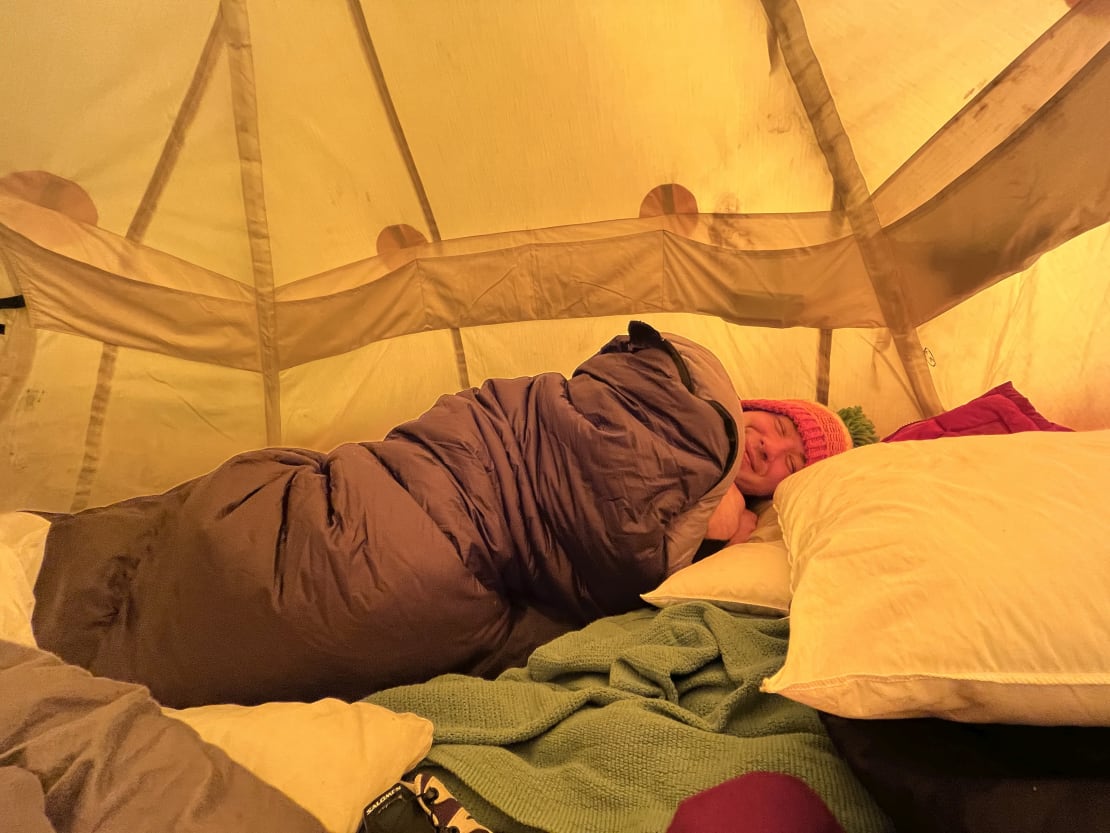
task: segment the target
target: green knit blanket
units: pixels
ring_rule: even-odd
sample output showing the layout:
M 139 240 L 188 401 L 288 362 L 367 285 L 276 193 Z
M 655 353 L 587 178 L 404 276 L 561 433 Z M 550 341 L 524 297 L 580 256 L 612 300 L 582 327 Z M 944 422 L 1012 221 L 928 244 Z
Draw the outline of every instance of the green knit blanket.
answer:
M 888 830 L 887 820 L 836 754 L 814 710 L 778 696 L 759 693 L 760 682 L 779 668 L 785 658 L 788 630 L 787 621 L 733 614 L 706 603 L 688 603 L 660 611 L 643 610 L 604 619 L 555 640 L 534 652 L 526 668 L 512 669 L 493 681 L 448 674 L 424 684 L 386 690 L 367 699 L 394 710 L 422 714 L 435 724 L 435 742 L 422 768 L 440 779 L 475 817 L 499 833 L 648 833 L 666 829 L 681 799 L 751 770 L 791 773 L 809 784 L 823 799 L 848 833 L 877 833 Z

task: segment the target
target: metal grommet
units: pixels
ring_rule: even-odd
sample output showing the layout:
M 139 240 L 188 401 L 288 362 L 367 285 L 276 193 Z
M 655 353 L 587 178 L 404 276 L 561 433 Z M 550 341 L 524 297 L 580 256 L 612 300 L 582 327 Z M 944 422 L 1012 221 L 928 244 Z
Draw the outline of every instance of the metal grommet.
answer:
M 927 363 L 931 367 L 936 367 L 936 360 L 934 355 L 928 347 L 923 347 L 923 354 Z

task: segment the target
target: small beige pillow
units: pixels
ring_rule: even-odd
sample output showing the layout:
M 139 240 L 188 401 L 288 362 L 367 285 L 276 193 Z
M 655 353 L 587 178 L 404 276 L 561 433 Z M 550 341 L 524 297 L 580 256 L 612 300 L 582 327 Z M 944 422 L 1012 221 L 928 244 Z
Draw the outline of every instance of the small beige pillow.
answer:
M 178 710 L 164 708 L 164 713 L 188 724 L 206 741 L 224 750 L 228 756 L 311 812 L 332 833 L 352 833 L 360 823 L 362 809 L 426 756 L 432 743 L 432 723 L 418 715 L 394 712 L 374 704 L 327 699 L 311 703 L 269 703 L 256 706 L 215 705 Z
M 938 717 L 964 721 L 1039 724 L 1110 725 L 1110 431 L 960 437 L 873 445 L 830 458 L 783 481 L 775 498 L 792 564 L 791 635 L 785 665 L 763 688 L 837 715 L 858 718 Z
M 652 592 L 641 595 L 645 601 L 658 608 L 691 601 L 707 601 L 734 612 L 777 616 L 787 614 L 791 597 L 789 561 L 775 509 L 769 503 L 756 510 L 760 520 L 749 542 L 727 547 L 674 573 Z
M 661 607 L 697 601 L 709 602 L 735 613 L 753 613 L 768 616 L 783 616 L 790 608 L 790 563 L 787 558 L 786 546 L 781 540 L 768 543 L 735 544 L 681 569 L 649 593 L 640 596 L 646 603 Z
M 762 542 L 764 543 L 783 540 L 783 535 L 780 525 L 778 511 L 770 499 L 754 503 L 749 507 L 757 516 L 758 520 L 757 525 L 747 543 Z

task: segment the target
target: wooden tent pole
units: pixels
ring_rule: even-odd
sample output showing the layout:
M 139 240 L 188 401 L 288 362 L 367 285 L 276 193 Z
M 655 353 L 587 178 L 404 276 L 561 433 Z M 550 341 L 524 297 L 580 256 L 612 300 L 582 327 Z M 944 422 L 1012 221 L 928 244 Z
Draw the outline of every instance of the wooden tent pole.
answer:
M 931 417 L 942 410 L 901 286 L 900 270 L 873 203 L 870 194 L 809 38 L 796 0 L 762 0 L 786 64 L 810 121 L 860 250 L 861 256 L 922 415 Z
M 218 9 L 190 83 L 149 181 L 125 235 L 128 240 L 135 242 L 142 241 L 182 149 L 186 135 L 207 89 L 220 52 L 223 26 L 222 14 Z M 70 511 L 77 512 L 88 507 L 93 481 L 99 465 L 107 407 L 112 393 L 118 350 L 118 345 L 105 343 L 102 348 L 86 432 L 83 457 L 76 483 Z
M 254 62 L 246 0 L 221 0 L 221 13 L 224 19 L 232 90 L 232 102 L 239 153 L 241 178 L 255 289 L 260 359 L 264 389 L 265 420 L 267 443 L 272 446 L 281 444 L 280 377 L 280 360 L 277 335 L 275 284 L 270 237 L 264 187 Z
M 442 238 L 432 206 L 394 102 L 360 2 L 356 0 L 348 0 L 349 9 L 368 67 L 375 82 L 379 97 L 388 119 L 398 150 L 404 161 L 409 178 L 421 208 L 431 242 L 440 242 Z M 452 326 L 451 333 L 460 388 L 468 388 L 471 384 L 465 351 L 460 328 Z

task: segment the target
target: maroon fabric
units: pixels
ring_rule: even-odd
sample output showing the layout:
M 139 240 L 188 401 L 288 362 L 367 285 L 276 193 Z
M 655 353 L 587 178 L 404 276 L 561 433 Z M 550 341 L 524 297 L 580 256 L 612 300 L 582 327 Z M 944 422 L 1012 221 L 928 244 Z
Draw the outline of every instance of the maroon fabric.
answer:
M 780 773 L 753 772 L 730 780 L 683 800 L 667 829 L 667 833 L 844 833 L 843 829 L 818 795 L 796 777 Z
M 883 442 L 931 439 L 942 437 L 993 434 L 1009 434 L 1027 431 L 1069 431 L 1074 430 L 1052 422 L 1039 413 L 1029 400 L 1016 390 L 1010 381 L 994 388 L 965 404 L 933 417 L 906 425 L 884 438 Z

